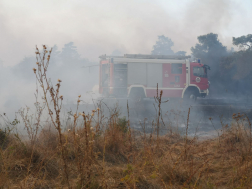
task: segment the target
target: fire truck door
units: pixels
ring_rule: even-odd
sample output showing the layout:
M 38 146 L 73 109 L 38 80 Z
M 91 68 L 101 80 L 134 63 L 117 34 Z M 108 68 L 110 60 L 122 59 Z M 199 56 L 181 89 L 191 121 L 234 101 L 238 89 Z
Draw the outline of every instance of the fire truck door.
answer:
M 163 87 L 166 88 L 184 88 L 186 83 L 186 65 L 181 63 L 166 63 L 168 64 L 163 64 Z

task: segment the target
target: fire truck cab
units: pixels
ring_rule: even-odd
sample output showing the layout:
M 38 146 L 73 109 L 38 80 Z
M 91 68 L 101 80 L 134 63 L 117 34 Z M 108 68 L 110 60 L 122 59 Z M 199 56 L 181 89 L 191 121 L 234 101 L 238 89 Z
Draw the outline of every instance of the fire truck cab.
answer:
M 209 93 L 209 82 L 207 76 L 207 70 L 210 69 L 209 66 L 202 64 L 199 59 L 197 62 L 189 62 L 190 56 L 160 55 L 125 54 L 124 56 L 108 56 L 104 55 L 100 56 L 100 66 L 99 93 L 107 97 L 130 97 L 153 98 L 157 93 L 157 83 L 159 92 L 162 90 L 164 98 L 186 98 L 195 99 L 198 97 L 206 97 Z

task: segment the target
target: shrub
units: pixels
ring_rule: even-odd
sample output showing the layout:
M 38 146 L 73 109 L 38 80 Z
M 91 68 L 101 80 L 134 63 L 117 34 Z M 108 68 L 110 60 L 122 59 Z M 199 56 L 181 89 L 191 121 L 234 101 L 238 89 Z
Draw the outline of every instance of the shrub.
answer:
M 7 131 L 4 131 L 0 129 L 0 148 L 4 148 L 3 149 L 7 146 L 8 142 L 8 136 L 6 132 Z
M 123 117 L 118 119 L 118 121 L 117 126 L 120 128 L 118 129 L 124 133 L 127 133 L 128 132 L 127 121 L 125 116 Z

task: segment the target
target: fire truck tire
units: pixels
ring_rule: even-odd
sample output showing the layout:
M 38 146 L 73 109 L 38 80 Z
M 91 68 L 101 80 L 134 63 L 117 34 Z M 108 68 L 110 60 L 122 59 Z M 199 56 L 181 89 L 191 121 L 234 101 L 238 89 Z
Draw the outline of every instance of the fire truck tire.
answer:
M 193 88 L 191 89 L 186 91 L 184 95 L 184 99 L 185 103 L 193 104 L 196 103 L 197 98 L 199 95 L 199 93 L 195 87 L 195 89 Z
M 140 87 L 134 87 L 130 90 L 129 97 L 130 99 L 134 99 L 141 100 L 144 98 L 145 98 L 145 96 L 144 89 Z

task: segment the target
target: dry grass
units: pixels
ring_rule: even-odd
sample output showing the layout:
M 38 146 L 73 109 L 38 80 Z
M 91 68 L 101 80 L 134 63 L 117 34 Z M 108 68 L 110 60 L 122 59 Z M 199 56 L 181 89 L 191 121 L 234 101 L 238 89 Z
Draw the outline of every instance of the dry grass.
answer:
M 161 136 L 156 133 L 148 133 L 136 131 L 130 127 L 130 121 L 124 118 L 120 118 L 117 110 L 112 111 L 110 117 L 105 119 L 99 103 L 95 111 L 78 113 L 78 104 L 76 113 L 72 115 L 73 121 L 66 132 L 62 132 L 60 114 L 63 97 L 59 95 L 60 81 L 56 84 L 56 89 L 46 81 L 47 62 L 45 65 L 42 61 L 49 61 L 50 57 L 46 57 L 47 51 L 45 45 L 43 51 L 38 62 L 38 69 L 34 69 L 43 92 L 45 105 L 41 107 L 38 102 L 35 122 L 31 124 L 28 113 L 23 109 L 20 113 L 29 138 L 21 138 L 16 131 L 12 129 L 18 122 L 13 122 L 4 129 L 0 130 L 0 188 L 110 188 L 237 188 L 250 188 L 252 184 L 252 177 L 251 126 L 250 121 L 245 115 L 233 114 L 233 121 L 230 126 L 223 127 L 217 138 L 202 140 L 186 136 L 182 136 L 174 132 Z M 46 109 L 51 120 L 44 125 L 40 122 L 41 112 Z M 158 130 L 162 118 L 158 108 L 158 116 L 154 126 Z M 157 101 L 161 104 L 161 94 Z M 82 100 L 80 95 L 77 104 Z M 35 53 L 40 56 L 38 49 Z
M 194 138 L 187 138 L 187 143 L 184 137 L 177 135 L 173 135 L 159 136 L 159 145 L 157 145 L 157 138 L 150 135 L 138 132 L 130 144 L 129 133 L 121 131 L 117 125 L 112 125 L 105 132 L 98 136 L 90 130 L 86 136 L 85 128 L 79 128 L 76 132 L 76 137 L 73 136 L 73 131 L 63 133 L 66 152 L 66 161 L 68 173 L 69 184 L 71 188 L 220 188 L 245 188 L 250 187 L 252 175 L 251 170 L 252 166 L 251 153 L 249 146 L 251 142 L 247 131 L 240 125 L 234 124 L 232 128 L 228 128 L 219 138 L 198 141 Z M 11 134 L 8 137 L 8 143 L 7 147 L 1 149 L 1 169 L 0 183 L 2 188 L 45 188 L 68 187 L 63 168 L 59 146 L 59 138 L 56 132 L 44 130 L 40 132 L 34 148 L 29 142 L 21 140 Z M 86 143 L 87 139 L 88 135 L 88 144 Z

